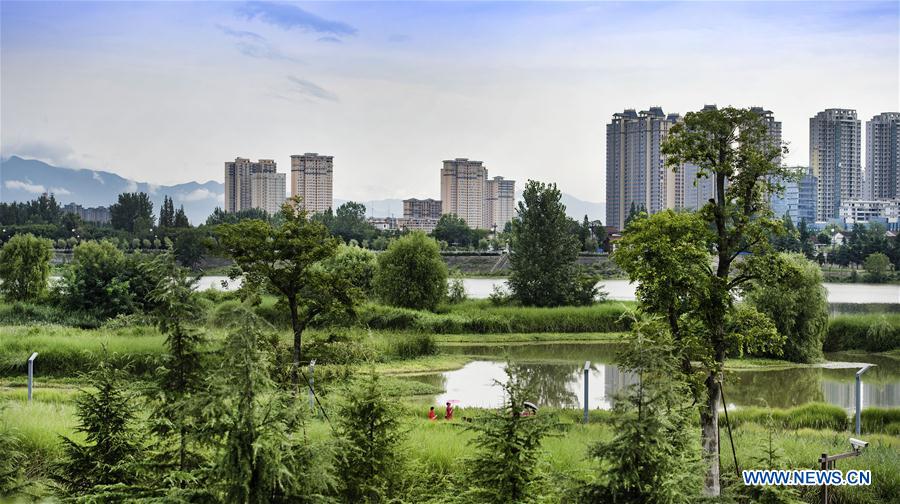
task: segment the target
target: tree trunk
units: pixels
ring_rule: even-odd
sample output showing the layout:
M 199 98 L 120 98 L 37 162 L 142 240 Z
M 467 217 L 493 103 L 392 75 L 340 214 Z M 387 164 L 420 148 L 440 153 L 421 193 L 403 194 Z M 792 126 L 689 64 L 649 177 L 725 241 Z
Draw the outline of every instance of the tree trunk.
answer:
M 704 493 L 709 496 L 718 496 L 720 492 L 719 442 L 718 421 L 718 410 L 720 394 L 720 386 L 714 373 L 710 373 L 707 377 L 705 382 L 707 393 L 707 399 L 705 407 L 701 411 L 700 415 L 701 429 L 701 444 L 704 458 L 707 464 L 707 472 L 704 487 Z
M 291 373 L 291 378 L 294 389 L 294 394 L 298 396 L 300 386 L 299 373 L 301 354 L 301 345 L 303 328 L 300 322 L 298 312 L 297 301 L 295 297 L 288 297 L 288 302 L 290 309 L 291 322 L 294 336 L 293 341 L 293 357 Z

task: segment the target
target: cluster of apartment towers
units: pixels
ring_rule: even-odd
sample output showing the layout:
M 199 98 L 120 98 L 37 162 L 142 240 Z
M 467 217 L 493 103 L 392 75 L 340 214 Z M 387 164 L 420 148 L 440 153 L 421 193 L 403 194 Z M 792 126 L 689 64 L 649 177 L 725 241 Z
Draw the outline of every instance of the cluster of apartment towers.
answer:
M 777 216 L 789 215 L 794 222 L 853 224 L 859 222 L 881 221 L 892 227 L 900 226 L 900 112 L 881 113 L 866 122 L 866 165 L 863 171 L 860 158 L 861 126 L 855 110 L 833 108 L 818 113 L 809 120 L 809 167 L 801 167 L 804 176 L 798 181 L 786 181 L 784 195 L 772 195 L 771 202 Z M 632 208 L 654 213 L 666 209 L 697 209 L 715 197 L 713 179 L 697 177 L 698 167 L 688 164 L 675 171 L 666 166 L 666 157 L 660 149 L 671 127 L 683 120 L 679 114 L 665 114 L 659 106 L 640 112 L 630 109 L 615 114 L 607 127 L 606 193 L 607 225 L 621 230 Z M 781 122 L 775 120 L 773 112 L 754 106 L 751 110 L 762 118 L 774 143 L 780 144 L 782 137 Z M 705 109 L 716 107 L 708 104 Z
M 380 229 L 405 229 L 432 232 L 442 214 L 455 214 L 464 220 L 469 227 L 501 231 L 514 216 L 515 194 L 515 181 L 498 176 L 490 178 L 483 162 L 461 158 L 443 161 L 441 172 L 441 200 L 408 198 L 403 201 L 403 218 L 370 219 Z M 225 211 L 234 212 L 254 208 L 273 214 L 279 211 L 286 198 L 286 175 L 276 171 L 276 162 L 271 159 L 260 159 L 256 162 L 238 157 L 232 162 L 225 162 Z M 321 213 L 333 208 L 333 156 L 306 153 L 291 156 L 291 195 L 301 197 L 301 206 L 310 213 Z

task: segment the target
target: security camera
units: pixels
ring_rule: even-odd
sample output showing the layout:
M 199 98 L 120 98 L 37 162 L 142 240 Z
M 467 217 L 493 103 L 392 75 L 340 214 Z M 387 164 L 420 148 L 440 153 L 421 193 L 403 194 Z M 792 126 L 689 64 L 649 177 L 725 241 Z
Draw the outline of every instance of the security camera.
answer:
M 854 450 L 859 450 L 867 447 L 869 443 L 865 441 L 853 438 L 850 438 L 849 441 Z

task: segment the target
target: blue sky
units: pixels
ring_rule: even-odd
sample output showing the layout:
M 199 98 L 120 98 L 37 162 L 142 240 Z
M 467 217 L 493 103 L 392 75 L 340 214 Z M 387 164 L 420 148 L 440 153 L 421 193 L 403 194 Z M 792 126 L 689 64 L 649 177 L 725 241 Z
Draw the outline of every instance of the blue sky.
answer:
M 286 173 L 291 153 L 317 152 L 335 155 L 335 196 L 343 198 L 438 197 L 440 160 L 460 156 L 484 160 L 491 174 L 558 182 L 563 190 L 586 200 L 601 201 L 605 193 L 605 125 L 616 111 L 660 105 L 667 112 L 685 113 L 708 104 L 766 107 L 774 111 L 792 148 L 788 163 L 807 163 L 808 118 L 827 107 L 856 108 L 863 122 L 879 112 L 900 111 L 900 2 L 698 2 L 502 3 L 333 2 L 323 3 L 211 2 L 2 2 L 0 11 L 0 152 L 35 157 L 60 165 L 108 170 L 157 184 L 222 178 L 222 163 L 237 156 L 275 159 Z

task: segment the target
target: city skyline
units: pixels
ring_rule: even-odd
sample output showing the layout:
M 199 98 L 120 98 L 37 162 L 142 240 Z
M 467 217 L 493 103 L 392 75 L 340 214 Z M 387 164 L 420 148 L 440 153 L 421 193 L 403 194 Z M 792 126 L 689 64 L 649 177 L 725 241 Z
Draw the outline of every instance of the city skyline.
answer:
M 612 3 L 556 4 L 271 4 L 267 3 L 137 4 L 24 4 L 5 1 L 1 6 L 3 99 L 0 155 L 33 157 L 61 166 L 114 171 L 130 178 L 158 183 L 221 179 L 221 160 L 237 154 L 286 161 L 294 152 L 325 151 L 341 160 L 340 176 L 335 178 L 334 194 L 357 200 L 439 195 L 438 181 L 431 175 L 435 160 L 466 156 L 484 161 L 510 179 L 555 181 L 563 191 L 588 201 L 605 200 L 605 124 L 612 115 L 633 103 L 685 113 L 708 104 L 765 107 L 783 123 L 783 138 L 792 144 L 785 164 L 808 166 L 808 119 L 825 108 L 855 108 L 861 121 L 899 109 L 898 6 L 894 2 L 738 4 Z M 711 15 L 718 20 L 714 27 L 704 21 Z

